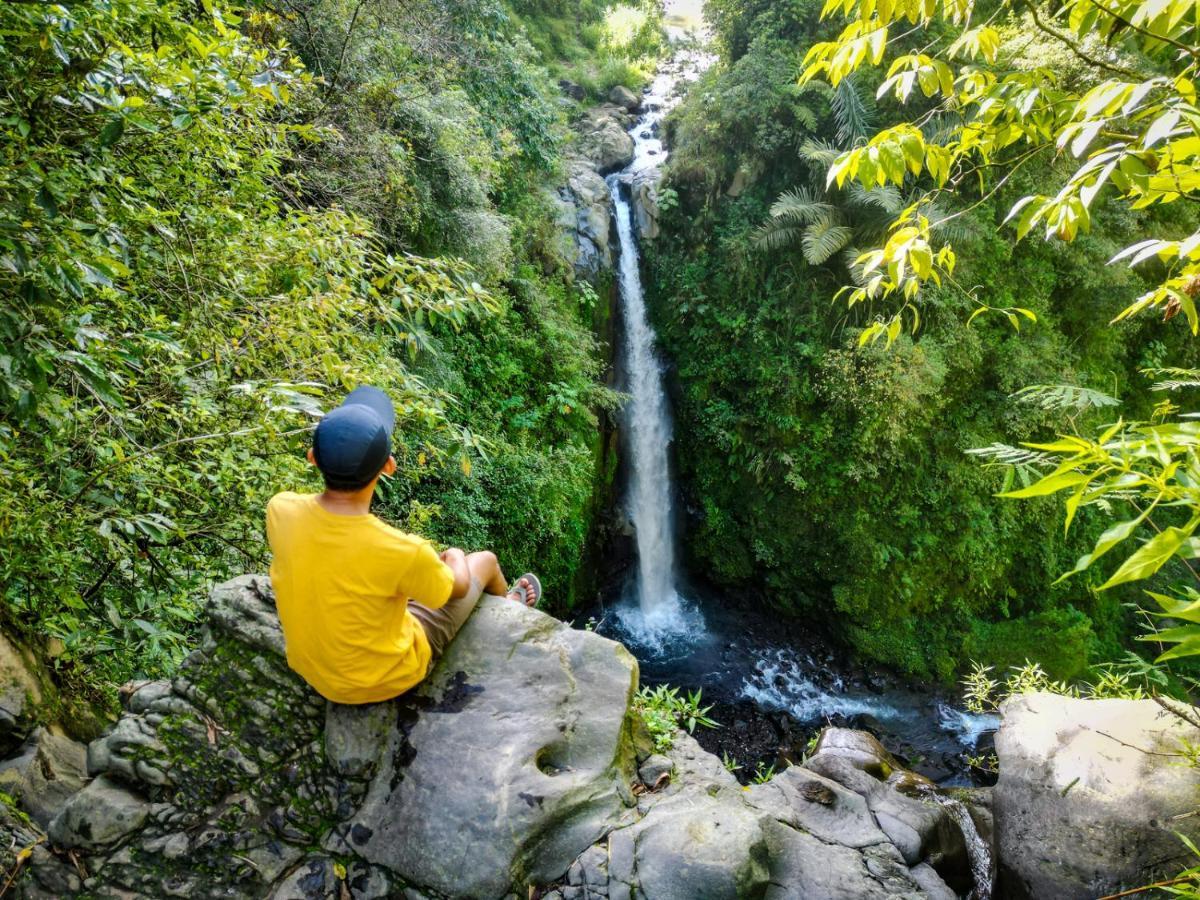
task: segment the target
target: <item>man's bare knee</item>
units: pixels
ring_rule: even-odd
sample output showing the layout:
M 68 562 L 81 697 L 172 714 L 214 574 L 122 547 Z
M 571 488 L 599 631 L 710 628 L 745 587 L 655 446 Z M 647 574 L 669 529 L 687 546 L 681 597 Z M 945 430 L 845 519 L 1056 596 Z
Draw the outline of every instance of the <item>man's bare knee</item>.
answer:
M 499 567 L 497 555 L 490 551 L 478 551 L 468 555 L 468 563 L 471 573 L 485 582 Z

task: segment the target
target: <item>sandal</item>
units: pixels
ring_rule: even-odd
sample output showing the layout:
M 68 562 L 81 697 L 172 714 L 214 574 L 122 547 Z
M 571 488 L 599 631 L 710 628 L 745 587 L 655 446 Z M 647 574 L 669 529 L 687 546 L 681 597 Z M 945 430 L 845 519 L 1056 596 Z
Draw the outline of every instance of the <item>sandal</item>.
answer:
M 532 573 L 524 573 L 517 581 L 509 593 L 518 595 L 522 604 L 529 608 L 536 608 L 542 598 L 542 586 L 538 577 Z M 526 587 L 519 583 L 523 580 L 528 581 L 530 586 Z M 529 602 L 531 595 L 534 602 Z

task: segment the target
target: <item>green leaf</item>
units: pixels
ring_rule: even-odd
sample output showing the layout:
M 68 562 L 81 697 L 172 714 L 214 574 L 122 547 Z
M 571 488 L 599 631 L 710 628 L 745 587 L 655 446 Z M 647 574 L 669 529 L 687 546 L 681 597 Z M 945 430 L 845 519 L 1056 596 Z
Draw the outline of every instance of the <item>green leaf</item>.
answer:
M 1173 526 L 1163 530 L 1148 541 L 1123 563 L 1119 569 L 1101 586 L 1099 590 L 1106 590 L 1117 585 L 1147 578 L 1154 574 L 1174 556 L 1182 544 L 1191 534 L 1197 523 L 1194 519 L 1188 526 L 1182 528 Z
M 1014 491 L 1001 494 L 1000 496 L 1011 499 L 1024 499 L 1049 495 L 1090 481 L 1089 476 L 1077 471 L 1068 471 L 1059 473 L 1053 473 L 1041 479 L 1028 487 Z
M 1059 577 L 1053 584 L 1060 583 L 1073 575 L 1084 571 L 1118 544 L 1127 539 L 1136 529 L 1148 515 L 1149 509 L 1136 518 L 1112 526 L 1102 533 L 1091 552 L 1079 558 L 1072 570 Z
M 99 147 L 104 148 L 111 147 L 120 139 L 124 132 L 124 118 L 117 116 L 108 121 L 100 132 L 99 139 Z

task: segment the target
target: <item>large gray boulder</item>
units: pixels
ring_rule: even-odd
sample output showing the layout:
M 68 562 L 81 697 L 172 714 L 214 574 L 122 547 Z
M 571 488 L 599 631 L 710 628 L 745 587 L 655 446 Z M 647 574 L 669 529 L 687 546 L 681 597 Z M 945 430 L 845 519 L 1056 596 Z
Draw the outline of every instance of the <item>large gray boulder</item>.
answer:
M 574 158 L 567 161 L 567 183 L 559 188 L 555 198 L 559 208 L 558 225 L 567 242 L 566 254 L 577 276 L 591 280 L 603 271 L 611 271 L 615 262 L 611 244 L 612 226 L 612 200 L 610 190 L 592 162 L 586 159 Z
M 636 662 L 621 645 L 501 598 L 484 598 L 444 658 L 420 689 L 392 702 L 350 708 L 325 702 L 288 668 L 269 581 L 262 576 L 243 576 L 212 590 L 201 644 L 172 680 L 140 684 L 125 697 L 126 710 L 118 724 L 88 748 L 86 765 L 95 779 L 68 798 L 49 824 L 49 837 L 58 849 L 73 851 L 90 877 L 79 887 L 81 895 L 127 897 L 376 898 L 420 895 L 499 898 L 530 884 L 554 881 L 585 850 L 631 811 L 636 766 L 630 711 L 638 673 Z M 35 858 L 31 892 L 66 883 L 56 857 Z
M 624 647 L 590 632 L 575 630 L 542 613 L 496 598 L 485 598 L 452 646 L 433 677 L 424 685 L 390 737 L 382 768 L 354 822 L 371 835 L 356 848 L 362 858 L 402 874 L 410 882 L 455 896 L 502 897 L 513 884 L 549 882 L 561 874 L 582 849 L 603 836 L 633 801 L 630 788 L 635 766 L 627 712 L 637 685 L 638 664 Z
M 624 109 L 630 113 L 635 113 L 641 105 L 641 99 L 638 95 L 628 88 L 622 85 L 616 85 L 611 90 L 608 97 L 609 102 Z
M 881 900 L 894 897 L 948 899 L 957 896 L 941 873 L 962 884 L 962 834 L 940 826 L 931 829 L 943 839 L 924 844 L 916 859 L 909 859 L 888 833 L 872 805 L 872 794 L 893 795 L 894 789 L 844 758 L 844 774 L 852 787 L 814 771 L 834 756 L 818 753 L 808 765 L 789 768 L 764 784 L 744 787 L 688 735 L 679 732 L 669 756 L 675 771 L 669 786 L 642 797 L 636 817 L 612 831 L 569 869 L 563 900 L 592 896 L 654 900 L 720 900 L 751 896 L 773 898 L 819 898 L 823 900 Z M 906 803 L 950 827 L 951 819 L 935 800 L 900 797 L 893 802 L 899 807 Z
M 1114 893 L 1173 876 L 1195 861 L 1174 831 L 1200 841 L 1200 823 L 1194 815 L 1200 782 L 1200 771 L 1187 765 L 1181 747 L 1200 744 L 1200 730 L 1150 700 L 1084 700 L 1036 692 L 1011 699 L 1002 707 L 1002 723 L 995 739 L 1000 773 L 994 792 L 994 816 L 999 849 L 1000 883 L 1007 897 L 1074 900 Z M 1182 707 L 1189 717 L 1197 720 L 1200 711 Z
M 614 106 L 603 106 L 588 111 L 575 125 L 577 136 L 575 146 L 577 153 L 591 162 L 602 175 L 622 169 L 632 161 L 634 154 L 634 140 L 627 130 L 633 119 L 622 108 Z

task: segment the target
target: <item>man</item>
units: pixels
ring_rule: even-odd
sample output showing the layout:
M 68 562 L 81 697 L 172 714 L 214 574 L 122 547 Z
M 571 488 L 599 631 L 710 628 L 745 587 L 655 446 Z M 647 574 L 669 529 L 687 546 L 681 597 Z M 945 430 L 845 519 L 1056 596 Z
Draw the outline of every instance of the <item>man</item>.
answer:
M 379 477 L 392 475 L 397 467 L 389 446 L 396 416 L 389 398 L 375 387 L 359 387 L 319 422 L 307 457 L 322 473 L 326 489 L 320 494 L 280 493 L 267 506 L 267 532 L 274 559 L 270 571 L 290 666 L 327 699 L 346 704 L 377 702 L 395 697 L 419 684 L 469 616 L 484 590 L 533 606 L 541 599 L 541 584 L 534 574 L 526 574 L 511 592 L 493 552 L 466 553 L 454 547 L 439 555 L 427 540 L 396 530 L 370 513 L 370 503 Z

